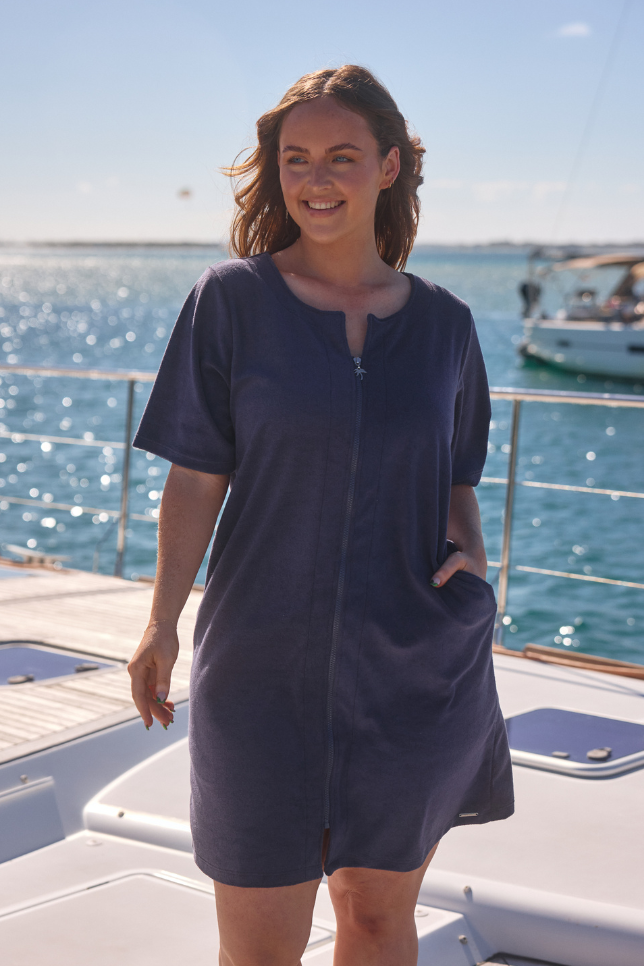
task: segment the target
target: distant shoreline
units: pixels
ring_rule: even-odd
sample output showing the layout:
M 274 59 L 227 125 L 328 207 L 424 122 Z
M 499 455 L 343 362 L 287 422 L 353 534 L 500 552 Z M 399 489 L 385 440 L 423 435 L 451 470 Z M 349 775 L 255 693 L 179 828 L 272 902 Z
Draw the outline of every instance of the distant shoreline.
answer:
M 514 242 L 501 240 L 484 243 L 418 243 L 413 250 L 415 254 L 449 252 L 486 252 L 526 254 L 536 248 L 559 249 L 563 252 L 582 250 L 589 253 L 596 252 L 625 251 L 644 248 L 644 241 L 633 240 L 621 242 L 597 243 L 567 242 L 558 244 L 537 242 Z M 226 251 L 227 243 L 220 241 L 107 241 L 90 241 L 86 240 L 70 241 L 0 241 L 0 250 L 69 249 L 75 250 L 100 249 L 116 250 L 139 249 L 209 250 Z

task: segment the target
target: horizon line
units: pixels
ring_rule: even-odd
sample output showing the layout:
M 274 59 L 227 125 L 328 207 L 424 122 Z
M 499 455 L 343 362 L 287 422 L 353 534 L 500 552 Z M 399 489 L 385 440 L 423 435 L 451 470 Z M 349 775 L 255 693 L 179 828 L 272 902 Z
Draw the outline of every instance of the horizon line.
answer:
M 4 240 L 0 239 L 0 248 L 54 248 L 71 247 L 76 248 L 103 247 L 122 248 L 126 247 L 189 248 L 209 248 L 226 249 L 229 242 L 221 240 L 195 240 L 179 239 L 175 240 L 135 239 L 105 240 L 96 239 Z M 507 239 L 490 239 L 485 241 L 417 241 L 413 248 L 482 248 L 495 247 L 526 248 L 537 247 L 558 248 L 581 247 L 585 248 L 602 247 L 644 247 L 644 240 L 573 241 L 547 242 L 527 239 L 519 241 Z

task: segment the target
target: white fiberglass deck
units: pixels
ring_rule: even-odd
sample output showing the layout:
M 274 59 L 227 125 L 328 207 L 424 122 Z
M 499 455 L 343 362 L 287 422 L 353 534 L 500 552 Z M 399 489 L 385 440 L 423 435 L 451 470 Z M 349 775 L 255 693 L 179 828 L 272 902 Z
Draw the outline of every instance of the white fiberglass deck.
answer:
M 422 886 L 416 918 L 420 942 L 419 963 L 428 966 L 466 966 L 488 961 L 524 966 L 525 960 L 574 966 L 640 966 L 644 960 L 644 838 L 640 813 L 644 792 L 644 769 L 594 781 L 516 766 L 517 813 L 508 821 L 453 829 L 442 842 Z M 0 865 L 0 946 L 16 966 L 37 962 L 43 966 L 103 966 L 117 961 L 124 966 L 146 966 L 159 960 L 158 940 L 150 944 L 150 928 L 139 929 L 141 920 L 159 925 L 164 956 L 198 965 L 216 962 L 217 932 L 210 882 L 195 868 L 190 851 L 187 741 L 179 740 L 86 797 L 78 832 Z M 644 722 L 644 681 L 498 656 L 494 659 L 505 716 L 547 706 Z M 314 929 L 304 961 L 332 964 L 335 919 L 323 884 L 314 915 Z M 41 762 L 40 781 L 47 758 L 32 755 Z M 62 772 L 54 776 L 56 786 L 65 779 Z M 74 824 L 68 807 L 64 821 Z
M 490 878 L 523 887 L 573 896 L 595 902 L 616 903 L 644 910 L 644 840 L 641 804 L 644 800 L 644 769 L 606 779 L 591 781 L 523 767 L 514 767 L 517 802 L 516 813 L 511 819 L 482 826 L 464 826 L 452 830 L 444 839 L 431 867 L 472 877 Z M 187 743 L 185 739 L 132 770 L 109 786 L 86 809 L 87 828 L 150 840 L 162 845 L 166 841 L 163 826 L 145 825 L 144 814 L 177 820 L 171 834 L 175 842 L 182 822 L 189 851 L 189 777 Z M 536 707 L 553 706 L 644 722 L 644 682 L 497 656 L 494 663 L 505 716 Z
M 77 571 L 26 570 L 4 567 L 0 587 L 0 641 L 31 640 L 116 661 L 120 665 L 113 669 L 5 687 L 0 690 L 0 763 L 135 717 L 126 664 L 136 648 L 149 618 L 153 589 L 151 584 Z M 179 623 L 180 652 L 173 676 L 173 697 L 178 700 L 186 699 L 192 655 L 192 632 L 201 593 L 195 590 L 190 596 Z

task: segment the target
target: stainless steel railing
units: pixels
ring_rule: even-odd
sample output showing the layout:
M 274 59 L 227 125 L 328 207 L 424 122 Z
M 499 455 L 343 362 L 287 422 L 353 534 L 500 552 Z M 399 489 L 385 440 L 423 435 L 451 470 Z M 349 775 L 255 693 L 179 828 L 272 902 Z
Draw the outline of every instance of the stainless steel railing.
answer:
M 530 390 L 492 387 L 490 391 L 491 398 L 512 402 L 512 414 L 507 479 L 484 477 L 482 481 L 507 485 L 500 562 L 490 562 L 491 566 L 498 565 L 500 569 L 497 596 L 498 607 L 494 633 L 494 643 L 502 647 L 510 565 L 510 554 L 513 510 L 516 485 L 516 470 L 521 408 L 523 402 L 559 403 L 585 405 L 607 406 L 617 408 L 644 408 L 644 396 L 634 395 L 564 391 Z M 516 570 L 614 584 L 644 589 L 644 584 L 640 584 L 607 578 L 592 577 L 523 566 L 517 566 Z M 644 493 L 613 490 L 597 490 L 587 487 L 572 487 L 561 484 L 540 483 L 533 481 L 520 481 L 520 485 L 526 485 L 541 488 L 582 491 L 640 498 L 644 498 Z
M 124 449 L 119 511 L 88 508 L 86 510 L 118 517 L 117 543 L 114 576 L 122 577 L 128 515 L 130 463 L 133 422 L 134 392 L 136 383 L 153 382 L 156 377 L 156 372 L 129 370 L 113 370 L 26 366 L 0 364 L 0 372 L 4 371 L 22 375 L 37 375 L 41 377 L 60 377 L 83 378 L 95 380 L 128 381 L 127 402 L 124 437 L 123 442 L 111 441 L 100 441 L 86 438 L 56 437 L 38 434 L 15 433 L 4 431 L 0 432 L 0 437 L 8 437 L 18 442 L 24 440 L 105 447 L 110 446 L 114 449 Z M 3 497 L 8 503 L 19 503 L 71 510 L 71 505 L 49 503 L 21 498 Z M 139 514 L 131 514 L 134 519 L 152 519 Z
M 490 566 L 499 568 L 497 597 L 498 608 L 494 634 L 494 643 L 502 646 L 509 580 L 514 499 L 517 485 L 529 487 L 632 498 L 644 498 L 644 492 L 605 489 L 515 479 L 522 402 L 557 403 L 644 409 L 644 396 L 619 394 L 558 391 L 491 387 L 490 394 L 492 399 L 512 402 L 512 411 L 507 478 L 483 476 L 482 482 L 506 486 L 505 506 L 500 561 L 489 561 Z M 141 514 L 129 514 L 129 484 L 135 383 L 153 382 L 157 373 L 146 371 L 41 367 L 0 364 L 0 371 L 44 377 L 63 377 L 128 381 L 127 404 L 123 441 L 110 441 L 5 431 L 0 431 L 0 437 L 10 438 L 18 442 L 25 440 L 101 447 L 110 446 L 124 451 L 119 511 L 88 507 L 83 508 L 83 512 L 104 513 L 118 520 L 117 548 L 114 575 L 122 577 L 128 518 L 155 522 L 157 518 Z M 644 589 L 644 583 L 516 565 L 517 571 Z M 3 497 L 6 502 L 60 509 L 73 510 L 75 506 L 18 497 Z

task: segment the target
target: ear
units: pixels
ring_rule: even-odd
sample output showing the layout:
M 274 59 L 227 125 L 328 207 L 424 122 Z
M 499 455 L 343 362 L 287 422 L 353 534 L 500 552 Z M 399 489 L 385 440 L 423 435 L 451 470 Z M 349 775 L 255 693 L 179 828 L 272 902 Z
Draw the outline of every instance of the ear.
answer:
M 389 151 L 382 164 L 383 176 L 380 189 L 388 189 L 398 176 L 400 169 L 400 152 L 398 147 L 394 146 Z

